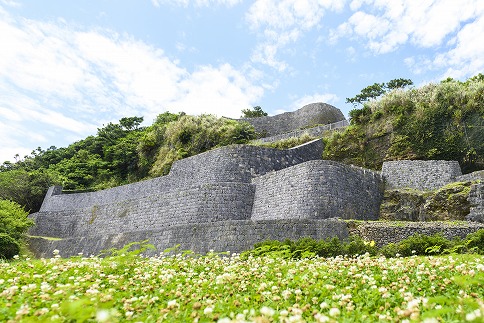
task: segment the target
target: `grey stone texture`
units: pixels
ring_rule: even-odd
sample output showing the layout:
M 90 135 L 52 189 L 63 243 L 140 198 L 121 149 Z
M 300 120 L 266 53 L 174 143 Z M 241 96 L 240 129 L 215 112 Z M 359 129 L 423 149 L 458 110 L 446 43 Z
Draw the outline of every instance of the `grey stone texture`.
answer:
M 345 219 L 377 219 L 381 200 L 383 196 L 383 182 L 381 176 L 376 172 L 331 161 L 315 160 L 255 178 L 253 182 L 256 188 L 254 205 L 251 218 L 255 220 L 264 219 L 283 219 L 287 218 L 306 219 L 321 219 L 338 217 Z
M 269 143 L 288 139 L 292 138 L 296 138 L 300 137 L 304 135 L 308 135 L 312 137 L 320 137 L 323 133 L 327 131 L 340 130 L 346 128 L 350 123 L 346 120 L 342 120 L 337 122 L 329 124 L 318 126 L 313 127 L 305 129 L 293 131 L 273 136 L 262 138 L 255 140 L 255 142 L 265 143 Z
M 442 233 L 447 239 L 451 239 L 455 237 L 465 238 L 469 234 L 475 232 L 480 229 L 484 229 L 484 224 L 473 222 L 454 224 L 456 223 L 434 222 L 399 222 L 369 222 L 356 224 L 356 225 L 349 223 L 349 234 L 354 234 L 358 235 L 367 241 L 375 241 L 376 246 L 380 247 L 390 243 L 396 243 L 409 237 L 414 234 L 435 235 L 433 234 Z
M 480 182 L 472 185 L 471 190 L 469 194 L 469 201 L 471 206 L 469 215 L 466 216 L 466 220 L 484 223 L 484 182 Z
M 417 160 L 402 160 L 400 161 L 392 161 L 384 162 L 382 166 L 382 174 L 385 179 L 387 189 L 406 188 L 412 188 L 424 191 L 429 190 L 433 190 L 450 183 L 455 182 L 458 177 L 462 175 L 458 162 L 454 161 L 432 160 L 427 161 Z
M 345 222 L 334 219 L 320 220 L 288 220 L 263 220 L 259 221 L 247 220 L 233 220 L 208 223 L 201 223 L 190 225 L 178 225 L 162 230 L 149 229 L 145 230 L 67 238 L 62 240 L 50 240 L 39 238 L 30 238 L 29 243 L 31 249 L 37 257 L 51 257 L 53 250 L 58 249 L 62 257 L 72 256 L 82 252 L 85 256 L 92 255 L 99 255 L 102 250 L 107 250 L 111 248 L 120 248 L 131 242 L 139 242 L 147 239 L 156 247 L 156 251 L 147 251 L 146 255 L 155 255 L 180 243 L 180 250 L 191 250 L 197 253 L 205 253 L 211 250 L 222 252 L 228 251 L 238 253 L 251 248 L 255 243 L 269 239 L 273 240 L 298 239 L 303 236 L 318 239 L 324 239 L 335 236 L 344 239 L 348 237 L 348 230 Z
M 456 177 L 456 181 L 458 182 L 475 181 L 484 181 L 484 170 L 480 170 L 482 171 L 477 171 L 467 174 Z
M 239 121 L 244 121 L 252 124 L 257 132 L 265 134 L 267 137 L 287 133 L 298 129 L 307 128 L 312 126 L 329 124 L 344 120 L 345 118 L 341 111 L 333 106 L 325 103 L 312 103 L 301 108 L 293 112 L 288 112 L 273 116 L 268 116 L 256 118 L 249 118 L 239 119 Z

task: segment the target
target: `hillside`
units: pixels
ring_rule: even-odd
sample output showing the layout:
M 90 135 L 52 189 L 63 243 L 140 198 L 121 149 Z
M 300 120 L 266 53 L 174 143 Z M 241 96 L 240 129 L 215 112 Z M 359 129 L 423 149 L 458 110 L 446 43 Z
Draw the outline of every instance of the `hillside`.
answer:
M 484 168 L 484 75 L 480 74 L 463 82 L 449 79 L 437 84 L 431 84 L 407 90 L 395 90 L 377 99 L 364 104 L 363 108 L 350 111 L 351 125 L 343 132 L 336 132 L 327 138 L 323 158 L 380 170 L 383 161 L 409 159 L 436 160 L 457 160 L 465 173 Z

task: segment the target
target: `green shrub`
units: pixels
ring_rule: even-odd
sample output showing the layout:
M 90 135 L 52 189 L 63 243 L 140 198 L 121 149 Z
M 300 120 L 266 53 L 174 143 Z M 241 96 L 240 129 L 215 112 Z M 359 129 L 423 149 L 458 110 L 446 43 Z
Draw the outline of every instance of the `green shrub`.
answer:
M 302 238 L 296 241 L 286 240 L 282 242 L 275 240 L 269 240 L 255 244 L 253 249 L 247 251 L 242 254 L 243 257 L 247 257 L 250 255 L 255 257 L 259 256 L 268 255 L 275 258 L 294 259 L 311 258 L 316 256 L 325 257 L 335 257 L 341 255 L 359 255 L 367 253 L 375 256 L 377 249 L 373 242 L 366 242 L 358 236 L 350 236 L 349 241 L 343 241 L 336 237 L 330 238 L 323 240 L 318 240 L 308 237 Z
M 0 235 L 1 239 L 0 244 L 0 258 L 11 258 L 20 251 L 20 245 L 25 233 L 29 227 L 33 225 L 33 221 L 31 219 L 27 218 L 28 214 L 20 205 L 12 201 L 6 200 L 0 200 Z
M 0 233 L 0 258 L 3 258 L 10 259 L 19 254 L 20 252 L 20 245 L 18 241 L 12 238 L 12 237 L 5 233 Z
M 474 233 L 467 235 L 466 239 L 464 240 L 465 250 L 468 252 L 475 252 L 479 254 L 484 254 L 484 229 L 480 229 Z
M 292 259 L 311 258 L 316 256 L 325 257 L 335 257 L 341 255 L 346 255 L 351 256 L 362 255 L 367 253 L 373 256 L 379 254 L 389 257 L 401 256 L 405 257 L 415 255 L 435 255 L 451 253 L 473 253 L 484 254 L 484 229 L 480 229 L 474 233 L 470 234 L 463 240 L 456 238 L 452 240 L 448 240 L 440 233 L 428 236 L 421 234 L 415 234 L 397 243 L 390 243 L 379 249 L 376 245 L 374 241 L 369 242 L 356 235 L 352 235 L 347 241 L 334 237 L 319 241 L 309 237 L 305 237 L 296 241 L 286 240 L 282 242 L 275 240 L 268 240 L 255 244 L 253 249 L 247 251 L 242 253 L 242 257 L 255 256 L 270 256 L 276 258 Z
M 444 250 L 448 250 L 454 246 L 454 242 L 445 238 L 442 233 L 439 233 L 429 236 L 421 234 L 415 234 L 395 244 L 390 244 L 380 249 L 380 253 L 388 257 L 393 257 L 398 254 L 402 256 L 420 255 L 441 254 Z

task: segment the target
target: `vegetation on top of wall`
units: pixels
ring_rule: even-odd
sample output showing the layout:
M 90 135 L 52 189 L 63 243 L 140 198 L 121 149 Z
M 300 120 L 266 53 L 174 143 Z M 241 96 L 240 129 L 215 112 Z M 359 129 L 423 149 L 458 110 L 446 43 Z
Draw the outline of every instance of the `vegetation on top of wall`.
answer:
M 240 112 L 242 112 L 242 118 L 255 118 L 259 117 L 268 116 L 268 113 L 264 112 L 260 106 L 256 106 L 251 109 L 244 109 Z
M 409 159 L 436 160 L 458 160 L 464 173 L 484 169 L 484 75 L 480 74 L 464 82 L 448 79 L 437 84 L 429 84 L 419 88 L 412 88 L 407 90 L 397 89 L 383 95 L 380 99 L 367 102 L 361 108 L 350 111 L 351 125 L 342 132 L 335 132 L 325 142 L 324 158 L 343 162 L 377 170 L 381 168 L 383 161 Z
M 293 137 L 276 141 L 274 142 L 252 142 L 249 144 L 264 147 L 279 149 L 289 149 L 303 144 L 311 141 L 317 139 L 317 137 L 312 136 L 306 133 L 298 137 Z

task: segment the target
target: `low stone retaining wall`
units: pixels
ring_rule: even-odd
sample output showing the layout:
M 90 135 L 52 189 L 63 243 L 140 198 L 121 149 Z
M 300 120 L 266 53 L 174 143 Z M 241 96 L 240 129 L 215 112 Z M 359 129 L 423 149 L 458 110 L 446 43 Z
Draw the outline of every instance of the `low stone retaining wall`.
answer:
M 52 240 L 39 237 L 29 237 L 29 244 L 36 257 L 51 257 L 55 249 L 59 250 L 62 257 L 75 256 L 82 252 L 84 256 L 98 255 L 104 250 L 112 248 L 120 249 L 127 244 L 133 242 L 140 242 L 147 239 L 156 247 L 156 251 L 148 251 L 146 255 L 155 255 L 180 243 L 179 250 L 191 250 L 196 253 L 203 254 L 211 250 L 218 252 L 241 252 L 252 248 L 255 243 L 267 240 L 297 240 L 303 237 L 309 237 L 319 240 L 334 237 L 346 239 L 353 234 L 360 235 L 365 241 L 374 241 L 378 247 L 391 243 L 396 243 L 416 233 L 430 235 L 440 232 L 448 239 L 459 237 L 463 238 L 467 235 L 480 229 L 484 229 L 484 224 L 469 222 L 450 223 L 444 222 L 409 222 L 397 221 L 393 222 L 379 221 L 345 221 L 337 219 L 308 220 L 265 220 L 255 221 L 251 220 L 225 221 L 207 224 L 185 225 L 179 225 L 163 231 L 153 230 L 136 231 L 112 234 Z
M 405 222 L 401 221 L 389 222 L 378 221 L 372 222 L 348 221 L 348 227 L 350 235 L 354 234 L 359 236 L 366 241 L 375 241 L 376 246 L 380 247 L 390 243 L 396 243 L 409 237 L 415 234 L 433 235 L 440 232 L 448 239 L 458 237 L 463 238 L 469 234 L 475 232 L 480 229 L 484 229 L 484 224 L 473 222 L 459 222 L 455 223 L 449 222 Z

